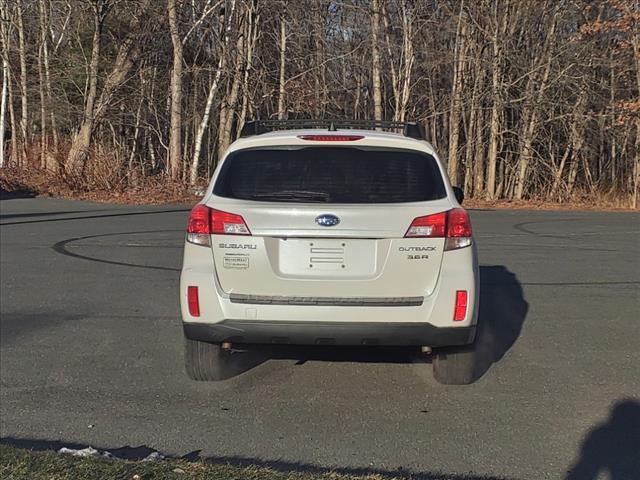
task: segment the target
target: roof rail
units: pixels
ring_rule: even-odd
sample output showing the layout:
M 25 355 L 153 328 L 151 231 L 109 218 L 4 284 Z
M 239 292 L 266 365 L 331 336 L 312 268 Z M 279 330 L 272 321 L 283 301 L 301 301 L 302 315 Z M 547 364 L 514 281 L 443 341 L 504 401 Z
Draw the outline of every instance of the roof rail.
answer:
M 263 134 L 270 131 L 295 129 L 314 128 L 326 128 L 330 131 L 335 131 L 339 128 L 346 129 L 370 129 L 401 130 L 404 136 L 420 140 L 425 140 L 425 134 L 422 125 L 415 122 L 407 122 L 364 120 L 313 119 L 295 119 L 291 120 L 257 120 L 247 121 L 241 130 L 240 137 L 246 137 Z

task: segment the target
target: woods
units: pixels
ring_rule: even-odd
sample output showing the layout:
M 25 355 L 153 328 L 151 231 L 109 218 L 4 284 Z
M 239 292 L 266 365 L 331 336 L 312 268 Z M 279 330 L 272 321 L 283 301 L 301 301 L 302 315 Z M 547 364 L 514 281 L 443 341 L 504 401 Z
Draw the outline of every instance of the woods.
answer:
M 78 189 L 125 188 L 156 176 L 191 184 L 210 176 L 221 153 L 237 136 L 245 121 L 251 118 L 336 118 L 414 120 L 424 125 L 427 135 L 447 166 L 452 183 L 462 186 L 467 196 L 485 199 L 545 199 L 551 201 L 611 197 L 637 209 L 640 173 L 640 2 L 633 0 L 344 0 L 0 0 L 0 36 L 2 51 L 2 79 L 0 137 L 4 138 L 0 166 L 39 168 L 54 173 Z

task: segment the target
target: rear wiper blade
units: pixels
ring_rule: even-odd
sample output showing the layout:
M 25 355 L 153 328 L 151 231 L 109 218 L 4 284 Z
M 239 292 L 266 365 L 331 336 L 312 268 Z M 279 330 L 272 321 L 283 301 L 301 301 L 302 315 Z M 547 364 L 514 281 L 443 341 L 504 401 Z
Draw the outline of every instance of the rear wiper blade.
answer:
M 326 202 L 329 201 L 330 196 L 327 192 L 322 192 L 302 190 L 283 190 L 271 192 L 259 193 L 252 195 L 252 198 L 261 199 L 268 199 L 270 198 L 282 200 L 291 199 L 297 199 L 315 201 L 322 201 Z

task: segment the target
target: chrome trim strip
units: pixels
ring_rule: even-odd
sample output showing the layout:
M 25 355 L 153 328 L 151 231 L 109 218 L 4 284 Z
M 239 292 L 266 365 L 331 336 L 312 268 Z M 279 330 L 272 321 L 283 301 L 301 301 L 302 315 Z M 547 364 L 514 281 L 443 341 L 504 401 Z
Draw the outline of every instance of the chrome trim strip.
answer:
M 422 306 L 425 297 L 301 297 L 279 296 L 268 296 L 237 294 L 232 293 L 228 296 L 232 303 L 247 304 L 280 305 L 294 305 L 307 306 L 311 305 L 324 306 L 362 306 L 367 307 L 371 306 L 382 307 L 415 306 Z

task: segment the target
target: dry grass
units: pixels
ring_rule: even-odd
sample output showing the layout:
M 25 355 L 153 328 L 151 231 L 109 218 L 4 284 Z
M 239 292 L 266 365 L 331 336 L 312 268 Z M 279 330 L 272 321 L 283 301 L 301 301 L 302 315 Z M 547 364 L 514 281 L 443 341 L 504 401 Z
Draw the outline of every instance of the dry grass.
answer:
M 633 209 L 628 198 L 622 198 L 615 196 L 596 194 L 589 198 L 582 195 L 577 195 L 572 199 L 560 202 L 543 199 L 511 200 L 499 199 L 501 200 L 466 199 L 463 205 L 467 208 L 474 209 L 503 209 L 526 210 L 555 210 L 610 211 L 638 211 L 638 209 Z
M 38 168 L 28 166 L 26 167 L 7 167 L 0 170 L 0 191 L 4 197 L 13 196 L 44 196 L 109 203 L 126 204 L 141 204 L 194 203 L 198 202 L 198 197 L 192 194 L 190 188 L 181 182 L 176 182 L 161 174 L 124 180 L 104 172 L 89 176 L 91 180 L 82 183 L 69 181 L 59 173 L 48 172 Z
M 240 466 L 223 462 L 203 461 L 190 462 L 182 459 L 169 459 L 151 462 L 112 460 L 97 458 L 79 458 L 47 451 L 36 452 L 0 444 L 0 477 L 4 480 L 68 480 L 91 479 L 154 480 L 186 480 L 190 479 L 207 480 L 505 480 L 501 478 L 470 475 L 452 475 L 439 473 L 369 472 L 365 470 L 352 470 L 334 471 L 308 465 L 294 464 L 272 465 L 258 460 L 255 465 L 245 460 Z
M 49 171 L 40 168 L 39 152 L 33 148 L 25 165 L 18 167 L 6 167 L 0 170 L 0 193 L 4 196 L 34 196 L 39 195 L 117 204 L 140 204 L 195 203 L 199 198 L 192 194 L 192 189 L 184 183 L 172 180 L 162 173 L 150 176 L 142 174 L 136 167 L 129 174 L 127 168 L 123 168 L 123 156 L 97 148 L 92 154 L 92 159 L 88 162 L 81 178 L 70 178 L 60 166 L 60 161 L 65 158 L 63 147 L 60 154 L 51 158 L 50 163 L 55 166 Z M 542 198 L 522 200 L 508 200 L 502 199 L 493 201 L 471 198 L 464 200 L 465 207 L 473 209 L 573 210 L 629 211 L 634 210 L 631 206 L 630 197 L 607 193 L 576 191 L 571 198 L 564 201 L 552 201 Z

